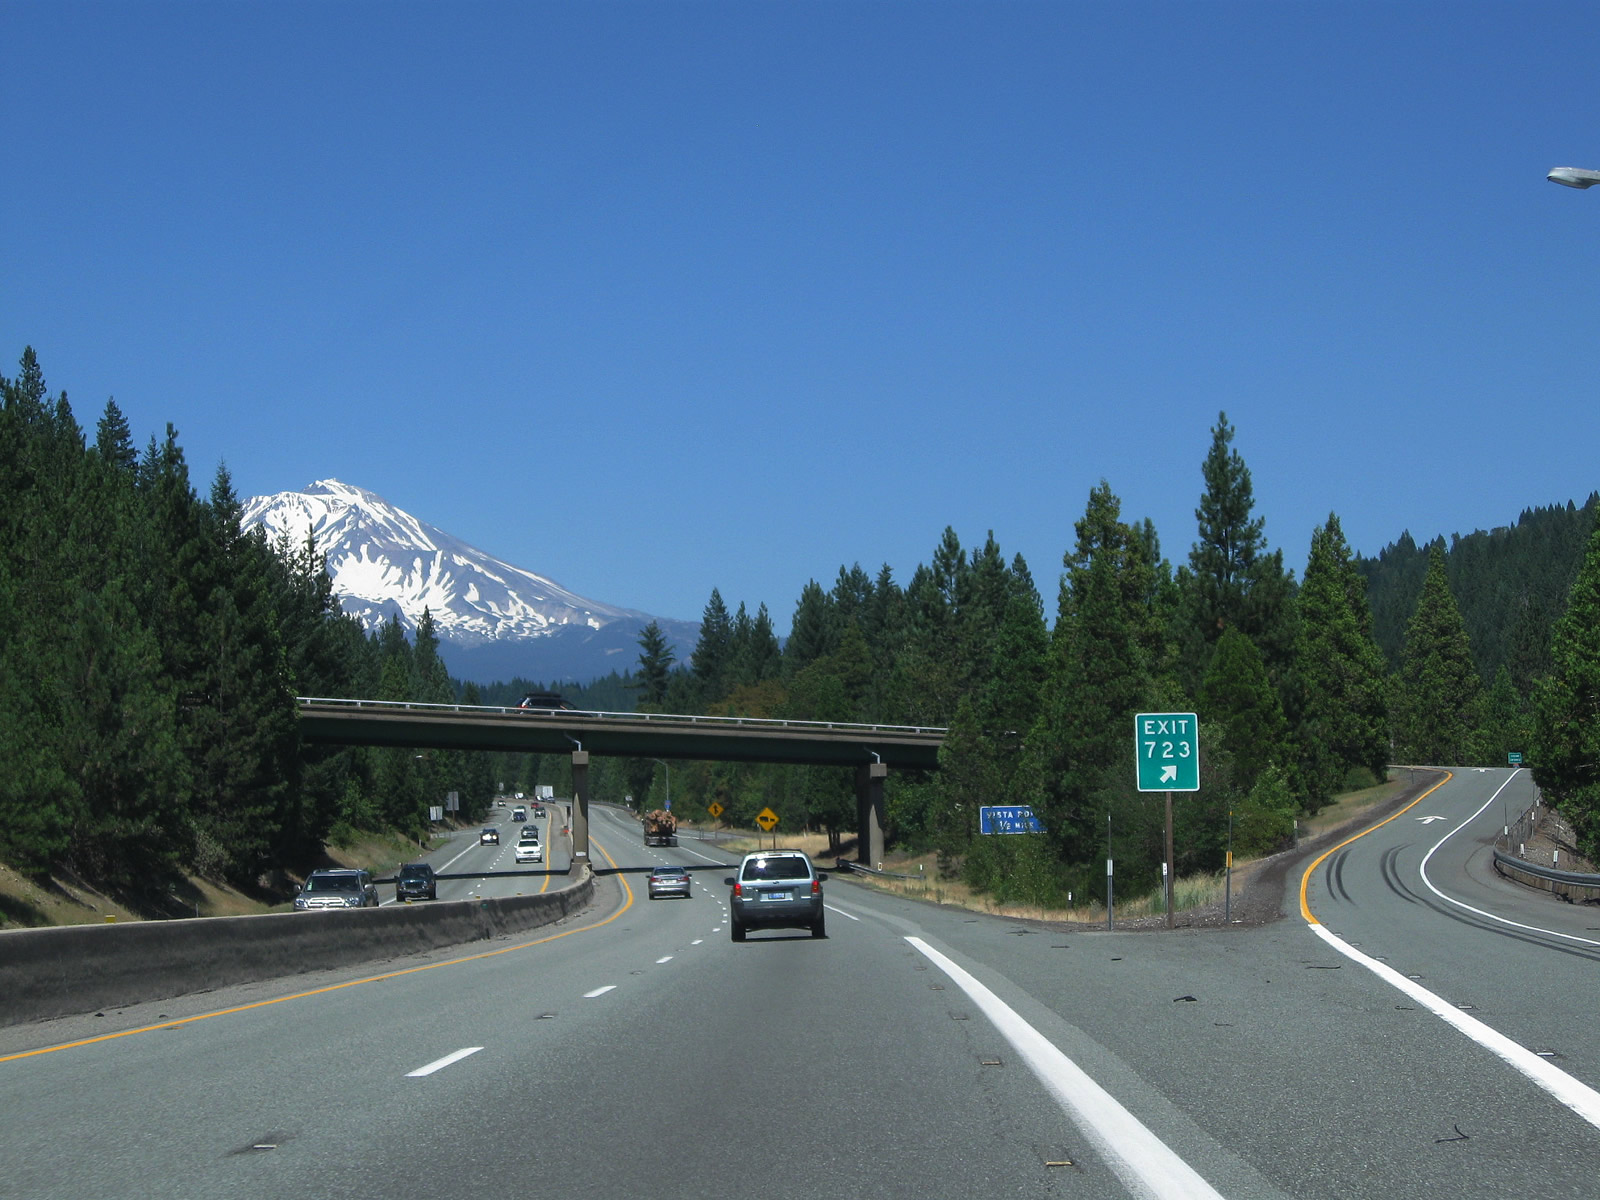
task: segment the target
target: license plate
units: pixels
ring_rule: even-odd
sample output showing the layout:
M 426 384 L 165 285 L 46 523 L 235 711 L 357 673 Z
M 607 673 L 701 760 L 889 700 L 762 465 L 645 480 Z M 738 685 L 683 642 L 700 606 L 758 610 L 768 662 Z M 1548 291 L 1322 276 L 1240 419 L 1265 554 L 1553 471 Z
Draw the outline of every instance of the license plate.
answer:
M 787 891 L 778 892 L 774 891 L 764 893 L 762 897 L 763 901 L 788 901 L 792 899 L 792 893 Z

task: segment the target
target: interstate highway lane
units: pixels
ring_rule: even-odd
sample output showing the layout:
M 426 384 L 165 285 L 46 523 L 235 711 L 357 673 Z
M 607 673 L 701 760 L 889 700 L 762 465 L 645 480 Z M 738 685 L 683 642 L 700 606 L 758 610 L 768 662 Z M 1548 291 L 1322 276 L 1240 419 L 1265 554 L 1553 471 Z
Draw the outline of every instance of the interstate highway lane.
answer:
M 1220 1196 L 1377 1197 L 1593 1196 L 1596 1132 L 1455 1031 L 1333 953 L 1294 918 L 1264 928 L 1166 934 L 1062 931 L 882 896 L 836 878 L 829 883 L 829 939 L 773 932 L 730 943 L 722 882 L 732 858 L 686 836 L 678 848 L 643 848 L 636 823 L 596 805 L 592 830 L 602 877 L 592 909 L 549 930 L 429 957 L 430 969 L 81 1047 L 0 1062 L 7 1131 L 0 1143 L 0 1194 L 23 1196 L 289 1196 L 483 1190 L 575 1196 L 700 1196 L 760 1183 L 765 1196 L 1175 1195 L 1127 1174 L 1126 1127 L 1100 1128 L 1072 1114 L 1073 1078 L 1028 1064 L 1028 1042 L 970 982 L 1085 1072 L 1156 1145 Z M 658 861 L 681 861 L 697 873 L 693 900 L 644 900 L 643 870 Z M 48 1042 L 80 1021 L 0 1031 L 0 1055 Z M 1366 905 L 1380 902 L 1356 884 L 1347 863 L 1346 887 Z M 201 1011 L 221 1010 L 237 997 L 217 995 Z

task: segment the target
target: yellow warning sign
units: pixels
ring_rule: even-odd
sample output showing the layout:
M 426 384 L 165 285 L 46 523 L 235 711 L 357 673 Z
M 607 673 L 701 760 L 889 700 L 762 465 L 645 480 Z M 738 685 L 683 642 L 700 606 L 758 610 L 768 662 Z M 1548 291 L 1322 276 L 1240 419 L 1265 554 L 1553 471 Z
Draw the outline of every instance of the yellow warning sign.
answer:
M 770 832 L 779 822 L 779 816 L 769 808 L 764 808 L 760 814 L 755 818 L 756 822 L 764 832 Z
M 714 818 L 719 818 L 724 811 L 724 807 L 719 802 L 713 801 L 708 807 L 709 814 Z

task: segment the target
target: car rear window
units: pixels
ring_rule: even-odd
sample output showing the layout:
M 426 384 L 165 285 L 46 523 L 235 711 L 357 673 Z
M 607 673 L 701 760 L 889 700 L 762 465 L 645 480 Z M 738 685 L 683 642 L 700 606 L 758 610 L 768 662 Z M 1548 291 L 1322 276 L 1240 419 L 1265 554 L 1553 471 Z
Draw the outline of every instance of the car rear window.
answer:
M 776 857 L 751 859 L 745 863 L 742 878 L 747 881 L 802 879 L 810 877 L 810 868 L 806 859 L 795 856 L 780 856 Z

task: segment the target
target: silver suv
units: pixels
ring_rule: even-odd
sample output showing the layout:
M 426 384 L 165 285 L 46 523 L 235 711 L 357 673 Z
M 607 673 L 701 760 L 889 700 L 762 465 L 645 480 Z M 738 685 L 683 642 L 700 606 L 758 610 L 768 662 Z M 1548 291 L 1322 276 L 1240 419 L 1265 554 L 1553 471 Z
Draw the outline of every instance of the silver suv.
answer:
M 379 907 L 379 901 L 376 886 L 369 872 L 359 869 L 342 868 L 315 870 L 309 874 L 294 900 L 294 908 L 299 911 L 354 907 Z
M 732 889 L 730 900 L 732 941 L 743 942 L 749 929 L 789 927 L 808 928 L 815 939 L 826 937 L 822 885 L 828 875 L 817 871 L 806 853 L 796 850 L 774 850 L 747 854 L 741 861 L 737 874 L 724 880 Z

